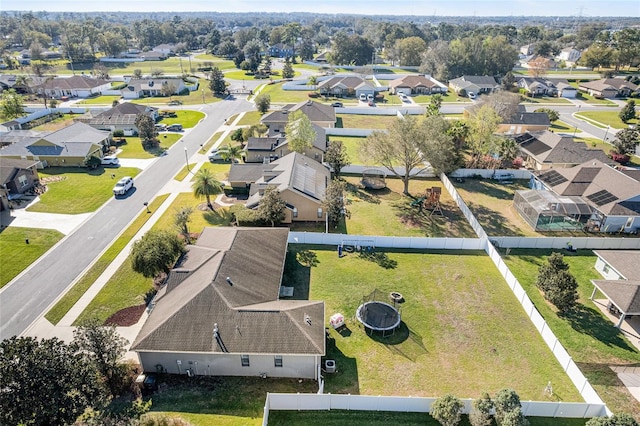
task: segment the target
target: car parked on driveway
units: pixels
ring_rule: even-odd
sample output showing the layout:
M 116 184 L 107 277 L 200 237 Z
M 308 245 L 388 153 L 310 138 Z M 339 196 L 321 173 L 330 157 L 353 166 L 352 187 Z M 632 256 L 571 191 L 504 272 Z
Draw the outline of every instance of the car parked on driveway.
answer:
M 117 157 L 113 156 L 106 156 L 101 159 L 101 165 L 106 166 L 116 167 L 120 165 L 119 159 Z
M 166 105 L 173 106 L 178 105 L 182 105 L 182 101 L 178 100 L 172 100 Z
M 362 95 L 361 93 L 359 97 L 360 101 L 365 101 L 367 100 L 367 96 L 363 93 Z
M 210 162 L 223 161 L 224 161 L 225 157 L 226 157 L 227 151 L 223 149 L 215 149 L 209 154 L 208 158 Z
M 121 178 L 116 184 L 113 189 L 113 192 L 115 196 L 121 195 L 125 195 L 129 190 L 133 188 L 134 184 L 133 178 L 128 176 Z
M 341 102 L 335 102 L 330 105 L 335 108 L 339 107 L 343 107 L 343 103 Z
M 166 129 L 168 131 L 181 131 L 183 130 L 183 126 L 180 124 L 179 124 L 175 123 L 177 124 L 172 124 L 167 126 Z

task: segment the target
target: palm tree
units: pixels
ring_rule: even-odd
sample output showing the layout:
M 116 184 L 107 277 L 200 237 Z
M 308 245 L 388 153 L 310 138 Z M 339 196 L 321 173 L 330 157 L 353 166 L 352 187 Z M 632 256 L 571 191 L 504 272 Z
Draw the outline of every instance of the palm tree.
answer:
M 221 155 L 224 161 L 230 161 L 238 159 L 242 159 L 243 155 L 243 148 L 239 145 L 235 145 L 227 144 L 225 148 L 221 151 Z
M 196 173 L 192 187 L 194 191 L 194 195 L 200 197 L 205 196 L 207 201 L 207 206 L 212 210 L 214 209 L 210 200 L 210 196 L 222 193 L 222 184 L 214 178 L 209 169 L 201 169 Z

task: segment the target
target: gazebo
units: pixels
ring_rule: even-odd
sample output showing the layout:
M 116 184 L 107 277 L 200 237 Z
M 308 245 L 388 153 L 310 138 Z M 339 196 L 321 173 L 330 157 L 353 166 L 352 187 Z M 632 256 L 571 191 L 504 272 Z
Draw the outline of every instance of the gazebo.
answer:
M 618 280 L 591 280 L 595 287 L 590 298 L 593 301 L 597 290 L 603 293 L 609 301 L 609 308 L 610 312 L 618 311 L 620 318 L 615 327 L 620 328 L 625 318 L 632 315 L 640 315 L 640 281 Z

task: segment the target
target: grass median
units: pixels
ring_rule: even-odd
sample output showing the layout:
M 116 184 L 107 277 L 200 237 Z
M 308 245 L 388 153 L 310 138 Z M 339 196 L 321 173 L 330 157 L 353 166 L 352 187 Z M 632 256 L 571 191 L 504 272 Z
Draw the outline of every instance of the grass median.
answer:
M 145 211 L 138 215 L 134 221 L 101 256 L 98 260 L 74 285 L 56 304 L 45 316 L 55 326 L 87 290 L 105 270 L 130 241 L 151 216 Z M 165 194 L 154 199 L 149 206 L 150 211 L 155 211 L 165 201 L 169 194 Z

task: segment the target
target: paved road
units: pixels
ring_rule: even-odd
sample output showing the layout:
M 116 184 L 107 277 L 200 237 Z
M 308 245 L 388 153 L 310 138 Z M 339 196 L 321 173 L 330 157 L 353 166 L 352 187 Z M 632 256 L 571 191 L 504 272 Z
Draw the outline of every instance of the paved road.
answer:
M 253 105 L 242 99 L 231 99 L 204 106 L 200 110 L 208 115 L 197 127 L 190 131 L 168 151 L 167 155 L 159 158 L 136 178 L 136 190 L 131 192 L 128 197 L 121 199 L 112 199 L 108 202 L 78 229 L 60 242 L 57 246 L 10 285 L 4 287 L 0 293 L 0 340 L 21 334 L 33 321 L 39 317 L 113 240 L 144 208 L 143 203 L 152 200 L 156 194 L 185 164 L 185 147 L 188 157 L 197 152 L 201 144 L 205 144 L 223 123 L 224 119 L 237 113 L 253 109 Z

